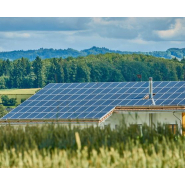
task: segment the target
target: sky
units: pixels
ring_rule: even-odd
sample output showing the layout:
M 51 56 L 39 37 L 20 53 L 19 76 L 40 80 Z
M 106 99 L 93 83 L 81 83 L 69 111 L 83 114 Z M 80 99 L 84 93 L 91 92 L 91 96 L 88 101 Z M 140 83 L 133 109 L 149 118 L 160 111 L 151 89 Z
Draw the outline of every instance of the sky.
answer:
M 0 17 L 0 51 L 24 50 L 44 48 L 64 49 L 71 48 L 78 50 L 88 49 L 94 46 L 101 47 L 105 47 L 109 49 L 125 51 L 164 51 L 171 47 L 185 48 L 185 18 L 173 17 Z

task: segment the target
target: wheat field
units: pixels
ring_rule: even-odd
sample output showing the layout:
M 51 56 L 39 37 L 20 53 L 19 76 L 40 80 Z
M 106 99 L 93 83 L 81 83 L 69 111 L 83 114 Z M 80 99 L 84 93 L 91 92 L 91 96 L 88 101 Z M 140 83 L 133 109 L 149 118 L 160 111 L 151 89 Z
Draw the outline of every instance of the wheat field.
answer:
M 73 128 L 69 127 L 64 127 L 61 125 L 51 124 L 53 125 L 33 126 L 27 125 L 24 129 L 21 127 L 15 127 L 8 125 L 0 127 L 0 167 L 3 168 L 185 168 L 185 142 L 184 137 L 177 133 L 173 134 L 170 130 L 160 126 L 157 128 L 151 128 L 143 125 L 143 131 L 142 135 L 138 132 L 137 128 L 122 126 L 115 130 L 111 130 L 109 127 L 104 129 L 91 127 L 82 129 L 78 127 Z

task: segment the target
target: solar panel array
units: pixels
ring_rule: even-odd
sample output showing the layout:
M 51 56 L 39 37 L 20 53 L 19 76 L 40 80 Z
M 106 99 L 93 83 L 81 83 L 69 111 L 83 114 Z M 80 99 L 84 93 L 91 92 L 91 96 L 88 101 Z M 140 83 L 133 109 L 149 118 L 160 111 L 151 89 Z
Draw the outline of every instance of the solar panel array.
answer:
M 17 107 L 1 119 L 10 119 L 14 120 L 19 119 L 30 119 L 34 120 L 45 119 L 100 119 L 117 106 L 148 106 L 152 105 L 151 99 L 143 99 L 148 95 L 149 89 L 149 82 L 99 82 L 97 83 L 94 82 L 90 83 L 53 83 L 49 84 L 37 93 Z M 153 82 L 153 86 L 154 100 L 156 105 L 185 105 L 185 82 L 179 81 L 175 82 L 173 81 L 169 82 Z

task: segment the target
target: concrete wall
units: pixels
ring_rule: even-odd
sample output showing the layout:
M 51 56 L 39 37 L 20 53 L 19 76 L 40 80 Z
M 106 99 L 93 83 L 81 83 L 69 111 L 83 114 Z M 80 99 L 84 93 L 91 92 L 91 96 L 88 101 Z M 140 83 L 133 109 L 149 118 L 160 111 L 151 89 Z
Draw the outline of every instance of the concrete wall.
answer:
M 150 118 L 151 118 L 151 122 L 157 125 L 158 123 L 165 124 L 177 124 L 180 126 L 182 122 L 182 113 L 180 112 L 175 112 L 173 116 L 173 112 L 151 112 L 153 113 L 145 112 L 114 112 L 111 116 L 102 123 L 102 125 L 110 125 L 113 130 L 117 125 L 118 125 L 124 122 L 127 124 L 141 124 L 145 123 L 148 125 L 150 125 Z M 151 117 L 149 116 L 150 113 Z

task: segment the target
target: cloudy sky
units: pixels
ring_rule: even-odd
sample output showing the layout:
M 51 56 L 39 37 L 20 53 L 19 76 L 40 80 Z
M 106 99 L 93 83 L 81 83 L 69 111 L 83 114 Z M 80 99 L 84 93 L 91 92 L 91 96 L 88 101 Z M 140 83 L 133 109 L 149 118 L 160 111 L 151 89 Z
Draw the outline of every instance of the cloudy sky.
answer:
M 104 47 L 111 49 L 125 51 L 163 51 L 169 48 L 174 47 L 185 48 L 185 18 L 172 18 L 168 17 L 156 18 L 133 18 L 120 18 L 112 17 L 108 18 L 88 17 L 62 17 L 58 18 L 52 17 L 49 18 L 45 17 L 40 18 L 34 17 L 20 18 L 2 17 L 0 19 L 0 51 L 23 50 L 45 48 L 64 49 L 71 48 L 80 50 L 89 48 L 93 46 Z

